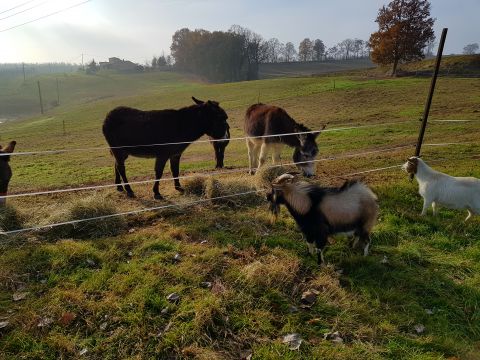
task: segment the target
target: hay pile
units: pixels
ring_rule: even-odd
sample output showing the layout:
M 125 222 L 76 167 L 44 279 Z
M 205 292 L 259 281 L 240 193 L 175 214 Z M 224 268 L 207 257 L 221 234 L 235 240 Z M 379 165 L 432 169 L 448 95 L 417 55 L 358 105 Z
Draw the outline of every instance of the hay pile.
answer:
M 212 177 L 196 177 L 186 180 L 183 185 L 186 194 L 199 196 L 205 199 L 210 199 L 213 204 L 218 205 L 236 206 L 249 205 L 255 205 L 261 203 L 263 200 L 262 193 L 253 193 L 242 195 L 223 198 L 225 196 L 254 191 L 255 189 L 252 183 L 252 177 L 244 175 L 233 179 L 222 179 L 222 181 Z
M 22 228 L 25 221 L 25 216 L 21 214 L 17 211 L 15 207 L 9 205 L 0 208 L 0 231 L 8 231 L 17 230 Z
M 112 217 L 96 220 L 58 226 L 47 229 L 45 235 L 50 238 L 68 238 L 91 239 L 119 235 L 126 227 L 126 220 L 121 216 L 112 216 Z M 100 195 L 94 195 L 86 198 L 79 198 L 66 205 L 61 211 L 54 214 L 48 219 L 48 223 L 58 223 L 71 221 L 81 219 L 85 219 L 116 214 L 117 210 L 113 202 Z
M 265 166 L 257 170 L 254 178 L 255 180 L 255 186 L 257 190 L 269 190 L 271 187 L 271 183 L 275 178 L 288 172 L 294 172 L 299 170 L 293 166 L 277 166 L 273 167 Z

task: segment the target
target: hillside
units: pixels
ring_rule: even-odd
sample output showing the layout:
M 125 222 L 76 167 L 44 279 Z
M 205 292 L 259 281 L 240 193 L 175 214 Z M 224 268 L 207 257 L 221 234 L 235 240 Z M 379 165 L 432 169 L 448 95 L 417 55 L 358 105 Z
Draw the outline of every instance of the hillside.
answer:
M 256 190 L 257 178 L 246 175 L 247 155 L 244 140 L 231 140 L 224 161 L 230 174 L 213 174 L 213 151 L 210 144 L 192 144 L 181 162 L 181 175 L 204 174 L 209 190 L 178 195 L 171 180 L 160 183 L 166 201 L 152 200 L 151 183 L 133 185 L 138 198 L 131 199 L 111 188 L 7 199 L 17 212 L 2 215 L 3 226 L 26 227 L 97 215 L 108 211 L 121 212 L 163 206 L 169 207 L 123 217 L 116 221 L 52 228 L 0 238 L 0 353 L 2 358 L 171 359 L 478 359 L 480 348 L 480 218 L 464 223 L 466 212 L 441 209 L 439 217 L 418 217 L 422 206 L 417 187 L 398 167 L 412 153 L 430 79 L 405 77 L 383 80 L 358 76 L 287 77 L 230 84 L 202 84 L 175 74 L 157 74 L 147 80 L 137 73 L 96 85 L 83 75 L 70 85 L 72 99 L 42 115 L 0 124 L 1 145 L 12 139 L 18 140 L 17 151 L 94 148 L 55 154 L 12 156 L 10 194 L 113 183 L 112 160 L 100 130 L 106 112 L 122 104 L 144 109 L 175 108 L 191 104 L 190 96 L 218 100 L 229 115 L 232 137 L 241 137 L 244 109 L 258 100 L 284 107 L 295 119 L 315 129 L 328 122 L 328 129 L 365 126 L 322 133 L 318 139 L 320 151 L 316 183 L 339 185 L 347 178 L 362 177 L 378 195 L 381 214 L 373 235 L 371 255 L 364 257 L 350 249 L 347 238 L 335 237 L 326 251 L 327 266 L 319 268 L 314 258 L 307 255 L 306 246 L 291 217 L 283 210 L 277 222 L 273 224 L 263 193 L 224 200 L 209 201 L 213 196 Z M 461 176 L 480 176 L 478 164 L 480 125 L 480 85 L 477 79 L 441 77 L 438 82 L 422 157 L 438 170 Z M 153 159 L 128 159 L 126 165 L 130 182 L 153 178 Z M 299 333 L 304 341 L 296 351 L 281 341 L 290 333 Z M 306 290 L 314 290 L 317 298 L 311 307 L 302 308 L 301 295 Z M 92 94 L 96 101 L 78 101 L 80 94 Z M 182 183 L 195 190 L 195 180 L 182 178 Z M 333 342 L 327 335 L 338 331 L 342 341 Z M 283 161 L 291 162 L 291 149 L 284 149 Z M 167 295 L 176 292 L 180 299 L 169 303 Z M 441 122 L 462 119 L 472 122 Z
M 442 57 L 439 75 L 442 76 L 476 77 L 480 76 L 480 54 L 476 55 L 447 55 Z M 430 76 L 433 74 L 436 58 L 430 58 L 419 61 L 399 65 L 398 72 L 398 76 Z M 389 67 L 380 67 L 373 72 L 387 73 L 392 69 Z
M 351 59 L 349 60 L 342 60 L 313 62 L 300 62 L 278 63 L 274 63 L 260 64 L 259 71 L 259 76 L 261 79 L 265 79 L 277 77 L 293 77 L 319 75 L 371 68 L 375 66 L 370 59 Z

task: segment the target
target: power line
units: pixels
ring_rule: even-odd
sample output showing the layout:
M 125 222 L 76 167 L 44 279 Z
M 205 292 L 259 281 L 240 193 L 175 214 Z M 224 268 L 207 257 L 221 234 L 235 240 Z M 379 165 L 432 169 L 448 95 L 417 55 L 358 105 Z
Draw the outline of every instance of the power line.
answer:
M 79 6 L 89 2 L 93 0 L 87 0 L 80 3 L 75 4 L 71 6 L 57 11 L 40 17 L 11 27 L 1 30 L 0 29 L 0 33 L 3 32 L 29 24 L 48 17 L 55 15 L 68 10 Z
M 390 123 L 382 123 L 384 124 L 366 125 L 318 130 L 300 132 L 284 133 L 271 135 L 251 136 L 238 137 L 227 139 L 216 139 L 175 142 L 161 143 L 147 144 L 131 145 L 107 147 L 93 147 L 49 150 L 45 150 L 21 152 L 17 152 L 6 154 L 0 154 L 0 156 L 19 156 L 45 154 L 56 154 L 72 152 L 93 151 L 130 148 L 149 147 L 163 146 L 182 145 L 196 143 L 209 143 L 216 142 L 235 141 L 251 139 L 261 139 L 274 137 L 291 136 L 307 134 L 314 134 L 324 132 L 330 132 L 345 131 L 359 129 L 382 126 L 388 126 L 393 125 Z M 393 123 L 396 124 L 404 124 L 402 123 Z
M 38 230 L 51 228 L 66 225 L 72 225 L 84 222 L 98 220 L 102 220 L 114 217 L 139 214 L 145 212 L 165 209 L 175 207 L 184 207 L 217 200 L 230 198 L 263 192 L 266 190 L 253 190 L 250 191 L 215 197 L 207 199 L 201 199 L 194 201 L 181 204 L 171 204 L 155 207 L 139 209 L 130 211 L 106 215 L 61 222 L 27 228 L 8 231 L 0 231 L 0 235 L 8 235 Z M 403 164 L 391 166 L 373 169 L 354 173 L 335 176 L 337 178 L 353 176 L 361 174 L 381 171 L 399 167 Z
M 159 179 L 134 181 L 120 184 L 110 184 L 86 186 L 74 188 L 60 189 L 35 192 L 15 194 L 0 196 L 0 199 L 24 197 L 44 195 L 48 195 L 80 191 L 102 189 L 115 187 L 119 185 L 135 185 L 169 181 L 179 179 L 177 180 L 192 178 L 200 176 L 204 176 L 223 175 L 244 172 L 250 168 L 243 168 L 221 171 L 202 173 L 197 173 L 190 175 L 179 176 L 174 178 L 172 177 Z M 345 159 L 386 152 L 405 149 L 413 147 L 413 143 L 408 145 L 404 145 L 391 148 L 371 150 L 359 153 L 355 153 L 312 160 L 299 162 L 293 162 L 275 165 L 268 165 L 267 168 L 273 168 L 285 166 L 303 165 L 304 164 L 315 163 Z
M 7 16 L 2 18 L 0 18 L 0 20 L 2 20 L 13 17 L 14 16 L 25 12 L 43 5 L 51 0 L 47 0 L 47 1 L 42 2 L 26 9 L 20 11 Z
M 1 14 L 5 13 L 20 7 L 35 1 L 36 0 L 30 0 L 18 5 L 11 8 L 3 11 L 1 12 L 0 13 Z

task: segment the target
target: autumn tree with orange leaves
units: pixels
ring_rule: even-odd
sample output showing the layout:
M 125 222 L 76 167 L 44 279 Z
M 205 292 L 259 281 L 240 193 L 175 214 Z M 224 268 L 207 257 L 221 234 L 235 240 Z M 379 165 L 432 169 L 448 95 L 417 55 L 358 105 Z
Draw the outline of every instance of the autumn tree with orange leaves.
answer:
M 379 26 L 379 30 L 371 35 L 369 42 L 371 49 L 371 57 L 373 62 L 384 65 L 393 64 L 392 75 L 396 74 L 398 62 L 418 60 L 424 58 L 424 54 L 423 50 L 429 42 L 435 38 L 433 28 L 435 19 L 430 17 L 430 3 L 426 0 L 393 0 L 387 6 L 383 6 L 379 11 L 376 21 Z

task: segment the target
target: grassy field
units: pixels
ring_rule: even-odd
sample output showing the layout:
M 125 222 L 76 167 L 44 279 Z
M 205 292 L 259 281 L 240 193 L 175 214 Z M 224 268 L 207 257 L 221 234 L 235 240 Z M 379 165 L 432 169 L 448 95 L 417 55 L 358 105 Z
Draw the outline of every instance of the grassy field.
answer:
M 311 62 L 270 63 L 261 64 L 259 70 L 260 78 L 265 79 L 279 77 L 289 77 L 293 76 L 297 77 L 302 76 L 321 75 L 338 72 L 372 68 L 374 65 L 370 59 L 352 59 L 348 60 L 343 60 Z
M 85 358 L 90 359 L 248 359 L 313 359 L 480 359 L 480 218 L 464 224 L 465 213 L 442 209 L 438 218 L 420 218 L 421 202 L 416 186 L 398 168 L 361 175 L 379 196 L 381 215 L 373 236 L 372 254 L 365 258 L 349 249 L 346 238 L 333 238 L 325 256 L 329 265 L 321 268 L 306 253 L 306 246 L 286 210 L 273 224 L 262 195 L 221 203 L 217 202 L 171 208 L 127 217 L 122 221 L 105 224 L 116 236 L 98 236 L 81 224 L 73 231 L 54 229 L 0 238 L 0 322 L 9 321 L 0 331 L 0 358 L 19 359 Z M 365 128 L 323 133 L 319 138 L 320 156 L 326 158 L 411 144 L 415 142 L 429 81 L 415 78 L 381 79 L 348 76 L 274 79 L 240 83 L 213 85 L 199 83 L 172 73 L 157 73 L 149 75 L 124 75 L 107 84 L 91 77 L 76 75 L 70 92 L 97 99 L 82 102 L 77 95 L 42 116 L 0 123 L 1 144 L 15 138 L 19 151 L 106 146 L 100 130 L 104 115 L 117 104 L 149 109 L 190 105 L 190 96 L 219 100 L 228 113 L 233 136 L 242 136 L 242 116 L 247 106 L 258 100 L 284 106 L 294 118 L 314 128 L 328 122 L 328 129 L 354 125 L 373 125 Z M 432 107 L 431 120 L 469 119 L 473 122 L 430 122 L 425 143 L 453 142 L 465 144 L 424 148 L 424 159 L 437 169 L 457 175 L 480 177 L 479 159 L 480 109 L 480 83 L 477 79 L 440 78 Z M 112 162 L 107 149 L 63 154 L 12 157 L 11 163 L 14 173 L 10 188 L 11 193 L 113 182 Z M 200 200 L 194 193 L 182 196 L 174 192 L 171 181 L 160 184 L 167 201 L 158 203 L 152 199 L 151 185 L 136 185 L 137 199 L 129 199 L 111 189 L 58 195 L 10 199 L 9 204 L 19 212 L 19 221 L 24 227 L 64 220 L 78 203 L 106 203 L 116 212 Z M 340 185 L 346 174 L 403 163 L 414 147 L 318 163 L 316 182 Z M 213 150 L 209 144 L 194 144 L 187 150 L 181 168 L 183 174 L 203 173 L 214 169 Z M 255 179 L 243 173 L 215 177 L 228 192 L 237 192 L 254 187 Z M 127 160 L 127 173 L 131 181 L 153 178 L 153 160 Z M 226 166 L 241 169 L 247 165 L 245 142 L 233 140 L 227 149 Z M 288 333 L 299 333 L 304 340 L 298 351 L 290 350 L 281 338 Z M 300 307 L 300 296 L 309 288 L 318 291 L 315 304 L 307 310 Z M 338 331 L 344 342 L 338 344 L 324 338 L 325 334 Z M 180 301 L 171 304 L 166 297 L 173 292 L 180 294 Z M 129 89 L 124 93 L 108 97 L 115 88 Z M 285 150 L 284 159 L 290 161 L 290 151 Z

